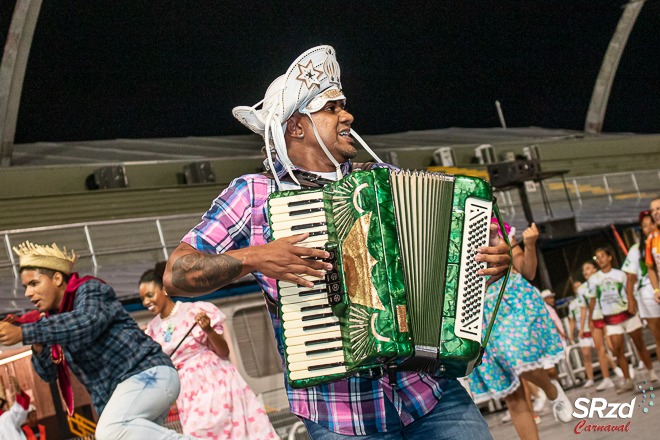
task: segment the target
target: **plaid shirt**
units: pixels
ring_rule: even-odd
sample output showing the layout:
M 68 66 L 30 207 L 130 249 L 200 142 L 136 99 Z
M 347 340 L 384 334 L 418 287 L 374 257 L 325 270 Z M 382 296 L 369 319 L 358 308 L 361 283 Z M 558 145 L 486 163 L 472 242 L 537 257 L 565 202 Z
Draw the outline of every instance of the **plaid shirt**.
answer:
M 385 398 L 389 399 L 397 409 L 403 424 L 408 425 L 432 410 L 442 395 L 445 380 L 422 374 L 396 373 L 396 382 L 393 387 L 388 377 L 383 377 L 377 380 L 353 377 L 329 384 L 302 389 L 293 389 L 286 385 L 291 411 L 298 416 L 311 420 L 334 432 L 346 435 L 364 435 L 387 431 L 385 420 Z M 210 208 L 202 217 L 202 221 L 181 240 L 202 252 L 219 254 L 234 249 L 266 244 L 270 236 L 266 207 L 268 195 L 276 191 L 275 181 L 261 174 L 248 174 L 235 179 L 213 202 Z M 264 292 L 272 298 L 277 299 L 276 280 L 254 271 L 254 276 Z M 283 351 L 281 343 L 281 323 L 279 317 L 270 315 L 281 355 Z M 274 168 L 280 177 L 287 173 L 277 161 Z M 344 174 L 350 172 L 350 163 L 346 163 L 341 167 Z
M 146 335 L 124 309 L 116 297 L 112 287 L 93 279 L 82 284 L 77 290 L 72 311 L 54 315 L 34 323 L 21 325 L 24 344 L 42 343 L 45 347 L 41 352 L 32 356 L 32 363 L 38 375 L 48 383 L 57 380 L 57 369 L 50 357 L 50 344 L 59 344 L 63 349 L 68 366 L 90 393 L 96 412 L 100 415 L 118 384 L 130 377 L 150 368 L 158 366 L 173 366 L 168 356 L 163 353 L 159 344 Z

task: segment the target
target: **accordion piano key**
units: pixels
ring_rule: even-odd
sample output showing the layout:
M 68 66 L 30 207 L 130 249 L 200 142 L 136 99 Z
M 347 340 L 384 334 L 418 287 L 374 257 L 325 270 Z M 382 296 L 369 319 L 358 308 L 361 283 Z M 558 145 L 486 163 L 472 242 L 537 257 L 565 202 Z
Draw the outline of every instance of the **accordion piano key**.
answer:
M 295 304 L 306 301 L 321 300 L 327 301 L 327 293 L 323 292 L 324 293 L 319 293 L 312 295 L 306 296 L 302 296 L 294 294 L 287 296 L 280 297 L 280 302 L 282 306 L 293 304 Z
M 297 355 L 293 356 L 297 358 L 295 362 L 290 362 L 289 371 L 304 371 L 306 370 L 311 371 L 315 369 L 338 366 L 344 364 L 344 353 L 332 350 L 334 351 L 315 352 L 311 352 L 306 356 L 301 357 Z
M 307 368 L 307 370 L 295 371 L 291 371 L 289 375 L 290 380 L 297 381 L 322 377 L 326 377 L 336 375 L 344 375 L 348 372 L 342 362 L 337 365 L 323 365 L 320 367 L 316 365 Z
M 287 316 L 288 319 L 302 319 L 310 315 L 327 312 L 331 312 L 331 308 L 327 303 L 327 301 L 322 300 L 309 301 L 305 300 L 294 304 L 289 304 L 281 307 L 282 316 Z
M 311 280 L 314 284 L 313 288 L 303 287 L 295 284 L 285 287 L 280 287 L 280 296 L 286 296 L 290 294 L 299 294 L 299 293 L 316 289 L 325 288 L 325 284 L 326 284 L 324 280 Z
M 312 296 L 318 293 L 326 292 L 326 288 L 325 284 L 318 284 L 310 288 L 306 287 L 301 287 L 297 289 L 295 288 L 288 288 L 284 291 L 279 293 L 281 297 L 292 296 L 299 296 L 302 300 L 307 296 Z
M 272 231 L 275 238 L 281 238 L 306 233 L 310 233 L 310 237 L 319 236 L 325 235 L 325 240 L 327 241 L 326 225 L 321 222 L 316 221 L 314 222 L 310 222 L 304 227 L 299 228 L 295 229 L 291 228 L 287 228 L 278 230 L 276 229 Z M 322 240 L 320 237 L 318 241 Z
M 313 319 L 309 320 L 301 320 L 288 316 L 283 315 L 284 322 L 282 327 L 286 330 L 294 330 L 299 329 L 304 332 L 309 330 L 307 329 L 325 328 L 330 324 L 337 324 L 340 320 L 330 312 L 330 315 L 320 313 L 322 314 L 307 315 Z M 293 335 L 290 332 L 289 335 Z
M 315 343 L 305 344 L 305 343 L 297 345 L 291 345 L 287 347 L 286 351 L 289 356 L 314 352 L 318 350 L 322 350 L 339 348 L 343 348 L 343 345 L 341 337 L 336 338 L 325 338 Z
M 285 281 L 278 281 L 278 286 L 281 290 L 286 288 L 295 287 L 300 287 L 299 285 L 291 282 Z M 322 283 L 324 279 L 310 275 L 305 274 L 305 275 L 300 276 L 304 279 L 309 281 L 316 282 L 321 281 Z
M 307 216 L 313 216 L 317 213 L 323 211 L 324 204 L 322 200 L 315 199 L 305 203 L 292 207 L 284 205 L 273 207 L 270 211 L 270 215 L 275 218 L 282 219 L 289 219 L 304 218 Z
M 343 363 L 343 348 L 341 345 L 337 347 L 326 349 L 321 349 L 317 351 L 308 352 L 297 354 L 293 354 L 289 353 L 289 363 L 293 365 L 292 371 L 296 371 L 299 365 L 303 365 L 301 369 L 307 368 L 307 363 L 319 359 L 323 359 L 325 364 Z
M 330 332 L 334 330 L 339 330 L 339 318 L 335 317 L 324 319 L 316 323 L 311 323 L 300 327 L 285 329 L 284 332 L 284 336 L 288 338 L 293 337 L 301 336 L 322 335 Z
M 317 333 L 311 337 L 308 335 L 298 336 L 294 336 L 287 339 L 287 354 L 289 348 L 293 347 L 302 346 L 304 347 L 313 345 L 317 343 L 322 343 L 330 341 L 328 340 L 342 339 L 340 328 L 334 328 L 325 332 Z
M 323 200 L 322 191 L 306 191 L 294 195 L 290 195 L 282 197 L 275 197 L 269 199 L 269 210 L 271 210 L 275 207 L 286 206 L 291 209 L 291 208 L 309 203 L 313 203 L 314 200 Z

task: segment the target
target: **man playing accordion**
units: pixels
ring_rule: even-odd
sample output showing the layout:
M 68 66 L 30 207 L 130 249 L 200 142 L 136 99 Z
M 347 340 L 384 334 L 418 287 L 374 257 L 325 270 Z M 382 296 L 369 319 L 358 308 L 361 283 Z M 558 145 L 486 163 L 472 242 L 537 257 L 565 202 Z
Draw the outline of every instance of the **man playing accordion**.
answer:
M 315 284 L 308 278 L 321 278 L 334 267 L 325 260 L 331 255 L 324 249 L 296 245 L 310 237 L 307 233 L 272 240 L 266 207 L 269 195 L 277 191 L 323 186 L 338 180 L 363 166 L 350 162 L 356 155 L 355 141 L 359 142 L 375 159 L 374 168 L 394 168 L 381 162 L 351 127 L 355 118 L 346 110 L 346 100 L 341 87 L 339 66 L 332 46 L 318 46 L 304 52 L 267 89 L 264 100 L 251 107 L 236 107 L 232 113 L 241 123 L 265 139 L 266 173 L 239 176 L 214 200 L 200 223 L 187 234 L 169 259 L 164 279 L 167 291 L 173 294 L 193 296 L 209 293 L 251 272 L 265 293 L 267 303 L 278 303 L 277 280 L 311 288 Z M 372 438 L 387 438 L 404 435 L 409 438 L 478 439 L 491 438 L 485 421 L 467 393 L 457 381 L 414 372 L 396 372 L 378 377 L 349 377 L 335 382 L 298 389 L 287 387 L 291 410 L 303 420 L 312 438 L 343 438 L 347 436 L 368 435 Z M 489 245 L 481 247 L 474 260 L 486 262 L 489 266 L 478 271 L 479 276 L 490 276 L 491 283 L 505 274 L 510 261 L 508 245 L 498 238 L 494 224 Z M 275 334 L 281 350 L 282 323 L 279 316 L 269 308 Z

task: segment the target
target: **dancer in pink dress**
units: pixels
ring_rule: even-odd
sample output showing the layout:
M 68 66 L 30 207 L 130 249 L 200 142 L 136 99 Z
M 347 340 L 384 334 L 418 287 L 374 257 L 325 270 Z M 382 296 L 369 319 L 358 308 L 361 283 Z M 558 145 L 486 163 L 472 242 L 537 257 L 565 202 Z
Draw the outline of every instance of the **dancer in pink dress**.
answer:
M 180 377 L 181 389 L 177 404 L 184 433 L 202 439 L 244 439 L 248 440 L 278 439 L 265 411 L 255 395 L 228 359 L 229 349 L 223 335 L 223 325 L 227 317 L 212 304 L 205 302 L 174 302 L 163 289 L 162 277 L 165 266 L 163 261 L 143 274 L 139 283 L 139 291 L 142 302 L 155 316 L 148 324 L 146 333 L 161 345 L 165 353 L 170 355 Z

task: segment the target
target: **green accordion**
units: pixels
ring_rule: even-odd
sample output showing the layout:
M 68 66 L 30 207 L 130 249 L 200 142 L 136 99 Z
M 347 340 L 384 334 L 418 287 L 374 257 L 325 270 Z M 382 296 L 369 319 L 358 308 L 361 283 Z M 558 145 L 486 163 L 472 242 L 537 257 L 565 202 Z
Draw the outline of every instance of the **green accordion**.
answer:
M 470 373 L 480 361 L 482 354 L 482 324 L 485 278 L 476 274 L 485 264 L 474 260 L 478 248 L 488 244 L 493 197 L 490 185 L 482 179 L 437 173 L 398 171 L 381 168 L 368 171 L 357 171 L 321 189 L 282 191 L 271 194 L 268 201 L 268 213 L 273 239 L 304 233 L 311 234 L 299 245 L 325 249 L 330 252 L 334 268 L 323 279 L 304 277 L 314 283 L 313 289 L 278 280 L 279 305 L 287 379 L 292 387 L 298 388 L 327 383 L 356 375 L 370 375 L 384 367 L 405 371 L 417 371 L 443 377 L 463 377 Z

